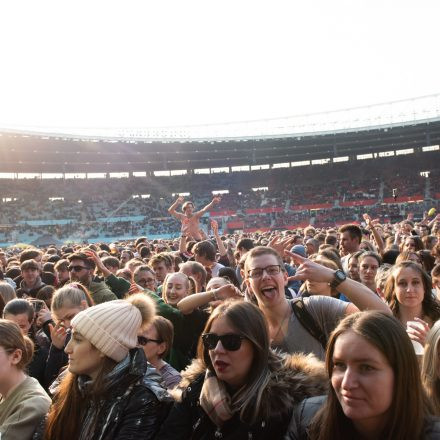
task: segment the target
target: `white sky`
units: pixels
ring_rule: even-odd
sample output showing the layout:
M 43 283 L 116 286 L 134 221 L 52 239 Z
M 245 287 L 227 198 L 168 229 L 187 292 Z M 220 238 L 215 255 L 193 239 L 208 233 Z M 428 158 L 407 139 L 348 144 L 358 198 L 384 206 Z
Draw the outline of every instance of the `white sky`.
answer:
M 88 128 L 176 126 L 273 118 L 384 102 L 440 92 L 439 22 L 440 1 L 315 0 L 311 1 L 186 0 L 62 1 L 22 1 L 0 2 L 1 25 L 0 30 L 0 126 Z

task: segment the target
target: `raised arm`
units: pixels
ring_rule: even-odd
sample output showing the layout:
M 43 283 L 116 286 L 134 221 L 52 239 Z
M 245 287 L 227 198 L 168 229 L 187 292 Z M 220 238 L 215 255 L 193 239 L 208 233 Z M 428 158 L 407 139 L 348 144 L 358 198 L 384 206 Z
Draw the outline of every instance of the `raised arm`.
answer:
M 375 221 L 371 219 L 371 218 L 366 212 L 363 216 L 366 222 L 367 227 L 371 232 L 373 235 L 378 251 L 380 255 L 383 255 L 385 246 L 382 237 L 379 233 L 375 227 Z
M 177 303 L 177 308 L 184 314 L 190 314 L 193 310 L 197 308 L 208 304 L 213 301 L 222 301 L 228 298 L 234 297 L 239 298 L 243 296 L 239 289 L 232 284 L 228 284 L 207 292 L 202 292 L 189 295 L 185 297 Z
M 195 215 L 201 216 L 214 206 L 214 205 L 219 203 L 221 201 L 221 197 L 217 196 L 215 197 L 214 197 L 210 203 L 200 210 L 195 213 Z
M 224 256 L 227 255 L 227 251 L 221 238 L 218 232 L 218 224 L 216 220 L 211 220 L 211 227 L 217 244 L 220 256 Z
M 383 301 L 367 287 L 360 283 L 347 277 L 343 282 L 338 285 L 337 290 L 348 298 L 352 304 L 347 307 L 346 314 L 353 313 L 357 311 L 372 310 L 377 310 L 391 315 L 392 313 L 387 304 Z M 321 265 L 306 258 L 301 257 L 297 254 L 285 251 L 294 261 L 296 265 L 299 265 L 295 275 L 289 278 L 289 280 L 308 280 L 318 282 L 324 282 L 331 283 L 334 279 L 334 270 Z
M 183 203 L 184 198 L 181 196 L 180 195 L 177 199 L 168 209 L 169 214 L 170 214 L 178 218 L 181 218 L 179 217 L 183 214 L 177 212 L 176 210 L 177 206 L 178 206 Z

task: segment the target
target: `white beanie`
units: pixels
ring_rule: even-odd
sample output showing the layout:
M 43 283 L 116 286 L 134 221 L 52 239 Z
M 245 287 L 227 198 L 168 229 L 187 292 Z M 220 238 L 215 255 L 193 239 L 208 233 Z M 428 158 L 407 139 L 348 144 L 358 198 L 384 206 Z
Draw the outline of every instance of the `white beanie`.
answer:
M 142 324 L 142 315 L 138 308 L 129 302 L 124 300 L 114 300 L 93 306 L 78 313 L 73 319 L 71 323 L 73 329 L 79 333 L 100 351 L 108 357 L 118 362 L 122 361 L 128 354 L 129 350 L 136 347 L 138 343 L 137 338 L 138 332 Z

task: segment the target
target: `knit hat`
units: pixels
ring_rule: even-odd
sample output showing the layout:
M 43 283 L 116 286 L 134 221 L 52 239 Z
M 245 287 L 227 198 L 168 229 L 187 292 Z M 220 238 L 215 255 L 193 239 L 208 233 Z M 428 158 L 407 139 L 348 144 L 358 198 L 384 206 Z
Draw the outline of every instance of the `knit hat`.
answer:
M 108 357 L 118 362 L 122 361 L 128 354 L 129 350 L 136 347 L 138 343 L 137 338 L 138 332 L 142 324 L 142 316 L 140 311 L 136 306 L 125 300 L 114 300 L 93 306 L 78 313 L 73 319 L 71 323 L 73 329 L 79 333 L 100 351 Z
M 295 253 L 305 258 L 306 256 L 306 250 L 304 246 L 302 245 L 296 245 L 291 248 L 290 252 Z

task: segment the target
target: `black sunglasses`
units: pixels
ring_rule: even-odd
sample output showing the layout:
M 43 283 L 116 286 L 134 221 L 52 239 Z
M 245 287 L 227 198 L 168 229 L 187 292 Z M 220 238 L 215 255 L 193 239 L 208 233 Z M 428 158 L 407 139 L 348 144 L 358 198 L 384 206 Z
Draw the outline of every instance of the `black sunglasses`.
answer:
M 138 344 L 142 346 L 146 345 L 149 342 L 154 342 L 158 344 L 159 344 L 163 342 L 162 340 L 154 339 L 150 339 L 142 336 L 138 336 Z
M 69 265 L 67 268 L 69 272 L 73 270 L 73 271 L 78 272 L 80 272 L 82 270 L 87 269 L 89 268 L 85 266 L 75 265 Z
M 240 349 L 243 339 L 246 339 L 242 336 L 237 334 L 230 334 L 218 335 L 214 333 L 206 333 L 202 335 L 202 340 L 205 348 L 209 350 L 215 349 L 219 341 L 220 341 L 224 349 L 230 351 L 236 351 Z

